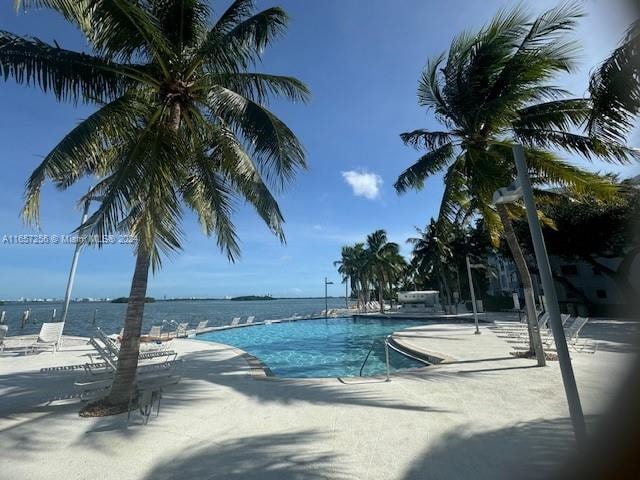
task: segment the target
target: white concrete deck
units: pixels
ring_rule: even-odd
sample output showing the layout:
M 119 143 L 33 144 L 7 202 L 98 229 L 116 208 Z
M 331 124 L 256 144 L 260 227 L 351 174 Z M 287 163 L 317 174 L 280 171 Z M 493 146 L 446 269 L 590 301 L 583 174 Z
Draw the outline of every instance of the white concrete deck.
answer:
M 394 376 L 389 384 L 375 379 L 313 380 L 255 379 L 240 352 L 222 345 L 192 340 L 175 340 L 173 346 L 184 360 L 183 381 L 165 392 L 160 415 L 144 427 L 139 422 L 125 429 L 125 415 L 98 419 L 79 418 L 79 401 L 61 401 L 46 405 L 42 400 L 71 390 L 74 373 L 42 374 L 39 368 L 83 362 L 88 349 L 82 342 L 68 342 L 61 353 L 0 357 L 0 442 L 3 451 L 0 478 L 127 479 L 217 478 L 222 479 L 354 479 L 527 478 L 524 473 L 538 473 L 541 477 L 572 448 L 572 436 L 557 361 L 546 368 L 534 368 L 534 361 L 509 357 L 509 346 L 483 325 L 481 336 L 473 335 L 470 325 L 435 325 L 411 330 L 412 339 L 454 359 L 449 363 Z M 634 358 L 632 344 L 638 325 L 627 322 L 594 322 L 586 327 L 583 334 L 603 340 L 596 354 L 573 354 L 574 366 L 586 414 L 593 423 Z

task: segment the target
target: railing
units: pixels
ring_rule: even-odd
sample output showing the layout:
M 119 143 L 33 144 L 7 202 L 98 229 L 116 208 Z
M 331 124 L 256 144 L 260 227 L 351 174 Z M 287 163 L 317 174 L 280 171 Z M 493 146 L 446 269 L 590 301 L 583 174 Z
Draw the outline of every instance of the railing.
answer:
M 375 339 L 372 343 L 370 348 L 362 364 L 358 375 L 362 377 L 362 373 L 365 366 L 377 342 L 384 341 L 385 352 L 386 370 L 386 382 L 390 382 L 390 374 L 389 351 L 389 343 L 388 341 L 390 336 L 387 336 L 384 340 L 380 339 Z
M 400 354 L 412 359 L 423 363 L 427 365 L 430 363 L 424 359 L 410 354 L 391 344 L 390 341 L 391 335 L 389 335 L 383 339 L 375 339 L 372 343 L 370 348 L 362 364 L 358 375 L 362 377 L 362 373 L 370 355 L 377 342 L 384 341 L 385 350 L 386 372 L 386 381 L 389 382 L 390 380 L 390 371 L 389 348 L 393 349 L 395 351 Z

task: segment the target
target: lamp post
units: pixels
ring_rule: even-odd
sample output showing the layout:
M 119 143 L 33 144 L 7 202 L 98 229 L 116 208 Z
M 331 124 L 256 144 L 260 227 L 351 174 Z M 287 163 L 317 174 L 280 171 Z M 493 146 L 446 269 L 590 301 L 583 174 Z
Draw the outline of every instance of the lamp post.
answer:
M 75 278 L 78 260 L 83 243 L 83 236 L 84 230 L 82 227 L 79 231 L 78 240 L 76 243 L 66 289 L 63 310 L 61 317 L 61 322 L 65 322 L 67 315 L 72 291 Z M 88 218 L 88 213 L 91 201 L 95 200 L 100 201 L 102 197 L 93 197 L 87 196 L 84 202 L 83 213 L 81 223 L 81 227 L 84 225 Z
M 476 301 L 475 292 L 472 275 L 471 269 L 471 265 L 469 259 L 469 255 L 465 256 L 467 270 L 469 281 L 470 290 L 472 301 L 472 307 L 474 316 L 475 326 L 475 334 L 481 334 L 479 328 L 478 315 Z
M 348 296 L 348 277 L 346 277 L 345 280 L 345 308 L 348 309 L 349 309 Z
M 325 308 L 324 315 L 326 319 L 328 316 L 328 285 L 332 285 L 333 283 L 332 281 L 328 281 L 327 277 L 326 276 L 324 280 L 325 292 Z
M 536 259 L 547 303 L 549 318 L 556 348 L 564 387 L 578 449 L 584 447 L 586 440 L 586 427 L 578 391 L 562 324 L 556 290 L 538 217 L 524 153 L 523 145 L 513 144 L 513 150 L 518 176 L 518 181 L 516 185 L 505 189 L 499 189 L 494 196 L 494 200 L 502 194 L 512 202 L 523 198 Z

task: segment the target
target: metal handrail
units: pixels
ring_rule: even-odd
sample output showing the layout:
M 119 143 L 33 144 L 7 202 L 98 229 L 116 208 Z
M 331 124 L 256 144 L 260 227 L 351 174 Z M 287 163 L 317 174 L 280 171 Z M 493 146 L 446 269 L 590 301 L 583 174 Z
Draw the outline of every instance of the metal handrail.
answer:
M 390 382 L 390 374 L 389 351 L 389 341 L 390 335 L 384 339 L 385 352 L 386 368 L 386 380 L 384 381 Z M 382 339 L 374 339 L 368 352 L 362 364 L 358 375 L 362 377 L 362 373 L 368 359 L 376 343 L 382 341 Z

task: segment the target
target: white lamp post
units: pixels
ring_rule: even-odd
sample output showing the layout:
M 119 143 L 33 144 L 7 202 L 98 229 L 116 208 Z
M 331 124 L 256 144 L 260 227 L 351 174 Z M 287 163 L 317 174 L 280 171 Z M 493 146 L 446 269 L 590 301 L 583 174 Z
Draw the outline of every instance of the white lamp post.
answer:
M 584 447 L 586 440 L 586 426 L 571 361 L 561 320 L 557 294 L 538 217 L 524 153 L 523 145 L 515 144 L 513 150 L 519 180 L 509 187 L 499 189 L 494 195 L 494 203 L 511 203 L 523 198 L 535 254 L 544 290 L 549 315 L 549 319 L 557 352 L 564 387 L 577 444 L 579 448 Z
M 79 230 L 78 240 L 76 243 L 70 271 L 66 288 L 63 310 L 61 317 L 61 322 L 65 322 L 67 315 L 77 267 L 80 251 L 84 242 L 82 237 L 84 233 L 83 229 Z M 81 224 L 82 227 L 88 219 L 88 213 L 91 201 L 100 201 L 102 197 L 91 197 L 87 196 L 85 199 Z

